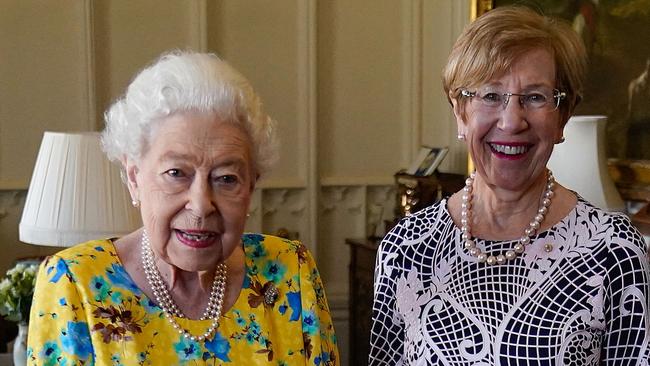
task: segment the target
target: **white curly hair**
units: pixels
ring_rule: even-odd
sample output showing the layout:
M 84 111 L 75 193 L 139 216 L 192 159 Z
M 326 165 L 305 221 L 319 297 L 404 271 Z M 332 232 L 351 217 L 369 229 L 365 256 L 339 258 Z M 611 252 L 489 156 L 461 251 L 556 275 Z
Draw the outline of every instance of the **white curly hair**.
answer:
M 125 95 L 116 101 L 105 113 L 106 126 L 101 136 L 102 146 L 109 159 L 113 161 L 122 161 L 124 157 L 138 161 L 144 154 L 157 124 L 166 117 L 183 111 L 196 111 L 202 113 L 213 113 L 221 119 L 240 124 L 249 135 L 256 173 L 260 175 L 266 173 L 277 159 L 278 152 L 275 131 L 275 121 L 264 112 L 261 101 L 248 81 L 238 72 L 215 54 L 211 54 L 183 51 L 175 51 L 163 55 L 154 63 L 141 71 L 129 85 Z

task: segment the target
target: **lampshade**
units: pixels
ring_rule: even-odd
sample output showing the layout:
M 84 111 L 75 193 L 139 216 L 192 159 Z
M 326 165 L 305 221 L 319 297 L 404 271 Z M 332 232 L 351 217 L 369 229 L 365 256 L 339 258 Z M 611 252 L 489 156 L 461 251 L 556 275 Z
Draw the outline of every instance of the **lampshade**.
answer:
M 22 242 L 51 246 L 71 246 L 88 240 L 122 236 L 140 227 L 140 215 L 130 204 L 131 200 L 125 185 L 121 180 L 119 168 L 106 158 L 100 147 L 99 133 L 94 132 L 82 133 L 65 133 L 45 132 L 37 158 L 19 227 L 19 237 Z
M 611 211 L 624 211 L 625 206 L 609 174 L 606 158 L 605 137 L 605 128 L 608 119 L 604 116 L 575 116 L 570 118 L 564 130 L 565 142 L 561 144 L 556 145 L 548 164 L 558 182 L 568 188 L 575 191 L 588 201 L 598 207 Z

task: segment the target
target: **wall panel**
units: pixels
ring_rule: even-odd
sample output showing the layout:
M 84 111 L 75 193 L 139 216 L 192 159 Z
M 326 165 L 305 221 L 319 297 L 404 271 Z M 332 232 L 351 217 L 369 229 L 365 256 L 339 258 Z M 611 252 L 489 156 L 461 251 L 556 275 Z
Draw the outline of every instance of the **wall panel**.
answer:
M 111 0 L 109 1 L 94 1 L 94 42 L 97 94 L 97 114 L 98 126 L 103 127 L 102 115 L 111 102 L 124 93 L 127 85 L 138 71 L 155 60 L 161 53 L 175 49 L 198 49 L 195 32 L 197 17 L 195 9 L 188 0 L 168 0 L 164 1 L 150 0 Z
M 86 130 L 94 124 L 87 118 L 86 85 L 86 63 L 84 19 L 84 5 L 81 1 L 69 2 L 68 6 L 61 6 L 57 3 L 32 0 L 19 1 L 4 1 L 0 13 L 0 97 L 0 189 L 23 189 L 27 188 L 41 139 L 44 131 Z
M 345 179 L 351 177 L 391 176 L 401 166 L 401 137 L 404 132 L 401 127 L 404 123 L 402 110 L 411 107 L 404 104 L 401 94 L 403 79 L 402 69 L 411 65 L 404 65 L 401 45 L 404 25 L 401 15 L 403 8 L 400 2 L 389 0 L 371 0 L 357 1 L 334 0 L 318 3 L 318 123 L 320 176 L 329 179 Z

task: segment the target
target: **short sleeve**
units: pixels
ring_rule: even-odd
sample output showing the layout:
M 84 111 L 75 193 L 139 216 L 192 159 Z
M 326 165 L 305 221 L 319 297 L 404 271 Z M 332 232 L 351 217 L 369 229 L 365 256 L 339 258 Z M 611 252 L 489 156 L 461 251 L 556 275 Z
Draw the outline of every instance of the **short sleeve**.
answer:
M 340 365 L 338 348 L 332 320 L 323 284 L 314 260 L 310 253 L 303 244 L 299 243 L 299 272 L 302 310 L 302 329 L 306 355 L 308 359 L 308 365 Z
M 93 365 L 93 351 L 88 324 L 85 318 L 84 306 L 79 294 L 75 277 L 70 271 L 65 259 L 55 256 L 50 256 L 41 265 L 38 272 L 30 316 L 28 339 L 28 365 Z

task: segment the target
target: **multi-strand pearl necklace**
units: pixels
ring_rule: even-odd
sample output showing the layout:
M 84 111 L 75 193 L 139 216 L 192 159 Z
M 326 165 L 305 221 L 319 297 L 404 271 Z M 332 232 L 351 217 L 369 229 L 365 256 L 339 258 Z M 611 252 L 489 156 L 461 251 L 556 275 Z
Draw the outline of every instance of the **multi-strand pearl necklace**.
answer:
M 152 290 L 157 303 L 162 309 L 167 319 L 176 330 L 186 338 L 194 340 L 202 341 L 211 337 L 213 333 L 218 326 L 222 310 L 226 284 L 227 270 L 225 263 L 219 264 L 216 270 L 208 303 L 200 320 L 212 319 L 211 324 L 203 334 L 197 336 L 193 335 L 187 330 L 181 327 L 174 318 L 174 316 L 182 318 L 186 317 L 175 303 L 154 261 L 154 256 L 146 230 L 144 230 L 142 236 L 141 244 L 142 254 L 142 263 L 148 283 Z
M 531 238 L 537 231 L 540 227 L 547 213 L 554 193 L 555 181 L 552 173 L 549 169 L 545 190 L 537 213 L 524 232 L 524 235 L 520 238 L 515 246 L 504 254 L 492 255 L 488 255 L 476 247 L 476 243 L 472 240 L 470 224 L 472 215 L 471 205 L 473 184 L 476 172 L 472 172 L 466 180 L 462 195 L 461 226 L 461 236 L 464 243 L 464 248 L 468 250 L 469 254 L 477 258 L 478 262 L 483 263 L 485 262 L 490 265 L 507 263 L 506 261 L 515 259 L 520 254 L 524 252 L 526 246 L 531 242 Z M 552 244 L 547 244 L 543 247 L 546 252 L 550 252 L 553 248 Z

